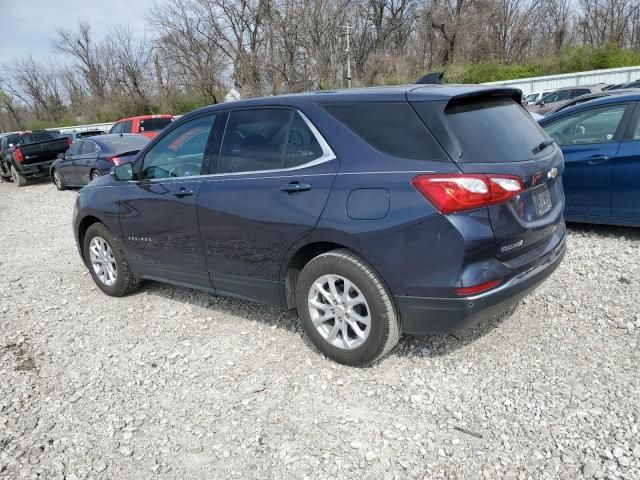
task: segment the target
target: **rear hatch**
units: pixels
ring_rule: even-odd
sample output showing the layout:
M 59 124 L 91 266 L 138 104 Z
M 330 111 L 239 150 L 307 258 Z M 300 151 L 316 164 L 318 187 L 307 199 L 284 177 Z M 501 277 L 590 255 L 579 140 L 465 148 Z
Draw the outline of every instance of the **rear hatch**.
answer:
M 520 105 L 520 92 L 512 89 L 479 90 L 443 102 L 419 101 L 421 95 L 415 94 L 408 97 L 417 112 L 431 130 L 438 129 L 437 137 L 443 139 L 443 145 L 462 172 L 468 174 L 494 174 L 518 176 L 524 183 L 525 190 L 507 202 L 487 207 L 496 242 L 495 249 L 496 257 L 515 266 L 526 263 L 553 246 L 554 233 L 559 229 L 564 229 L 563 217 L 564 199 L 561 178 L 563 167 L 563 159 L 561 151 L 531 117 Z

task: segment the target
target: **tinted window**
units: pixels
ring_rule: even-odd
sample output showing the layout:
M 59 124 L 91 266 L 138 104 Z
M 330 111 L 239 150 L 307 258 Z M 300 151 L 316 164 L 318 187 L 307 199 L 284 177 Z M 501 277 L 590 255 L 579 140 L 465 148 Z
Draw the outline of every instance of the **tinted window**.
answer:
M 312 131 L 299 113 L 296 113 L 293 120 L 287 143 L 285 159 L 285 168 L 289 168 L 294 167 L 308 163 L 322 156 L 323 151 Z
M 140 131 L 143 132 L 153 131 L 157 131 L 161 130 L 168 125 L 174 121 L 170 118 L 153 118 L 141 120 L 140 125 Z
M 67 155 L 76 155 L 80 154 L 81 149 L 82 145 L 85 142 L 81 141 L 77 141 L 72 144 L 72 145 L 67 151 Z
M 19 138 L 18 143 L 21 145 L 27 145 L 35 142 L 32 134 L 31 133 L 27 133 L 25 134 L 21 134 Z
M 18 135 L 10 135 L 12 136 L 8 136 L 4 141 L 5 142 L 7 142 L 3 144 L 8 147 L 9 144 L 12 144 L 14 146 L 16 146 L 20 141 L 20 136 Z
M 120 122 L 113 125 L 109 133 L 116 134 L 118 134 L 122 132 L 123 123 L 121 122 Z
M 579 96 L 591 93 L 592 92 L 588 89 L 574 89 L 573 92 L 573 97 Z
M 550 94 L 543 98 L 546 104 L 547 103 L 552 103 L 560 101 L 565 101 L 571 98 L 571 90 L 561 90 Z
M 369 103 L 345 103 L 324 105 L 324 108 L 374 148 L 390 155 L 401 157 L 420 159 L 442 159 L 446 158 L 439 146 L 408 103 L 404 102 L 397 103 L 385 102 Z
M 94 153 L 98 151 L 98 147 L 95 143 L 91 141 L 85 140 L 83 143 L 81 150 L 81 155 L 86 155 Z
M 167 134 L 145 154 L 141 177 L 145 179 L 179 177 L 201 175 L 203 161 L 209 135 L 214 119 L 213 114 L 205 117 L 200 117 L 187 122 Z
M 134 121 L 130 120 L 122 123 L 122 128 L 121 133 L 130 133 L 132 132 L 132 128 L 133 122 Z
M 51 140 L 55 138 L 55 136 L 49 132 L 41 130 L 36 130 L 32 132 L 32 136 L 34 140 L 34 142 L 38 142 Z
M 613 141 L 617 129 L 626 109 L 626 105 L 613 105 L 609 106 L 596 108 L 573 113 L 550 123 L 544 127 L 545 131 L 560 145 L 572 145 L 602 143 L 608 143 Z
M 450 103 L 445 110 L 446 118 L 462 150 L 461 161 L 483 163 L 525 161 L 534 157 L 532 150 L 547 138 L 543 131 L 527 112 L 511 98 L 496 99 L 486 98 L 460 102 Z M 538 154 L 546 155 L 548 151 Z M 419 112 L 419 104 L 415 104 Z
M 269 170 L 283 168 L 288 135 L 293 115 L 292 110 L 278 109 L 253 109 L 255 110 L 232 111 L 229 115 L 221 149 L 218 171 L 222 173 Z

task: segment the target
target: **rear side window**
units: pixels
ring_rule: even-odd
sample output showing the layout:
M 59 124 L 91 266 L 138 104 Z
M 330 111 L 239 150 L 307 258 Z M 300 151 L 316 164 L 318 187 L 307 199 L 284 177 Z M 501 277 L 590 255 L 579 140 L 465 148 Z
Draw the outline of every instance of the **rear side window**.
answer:
M 218 173 L 226 173 L 270 170 L 283 168 L 288 137 L 293 115 L 291 110 L 266 108 L 258 109 L 232 111 L 229 115 L 222 145 L 218 169 Z
M 83 143 L 81 151 L 81 155 L 86 155 L 94 153 L 98 151 L 98 147 L 94 142 L 86 140 Z
M 168 125 L 173 121 L 171 118 L 152 118 L 148 119 L 140 120 L 140 131 L 142 132 L 157 131 L 161 130 Z
M 417 159 L 445 160 L 446 156 L 435 140 L 409 104 L 405 102 L 381 102 L 369 103 L 343 103 L 322 105 L 326 110 L 375 149 L 392 156 Z
M 533 149 L 548 138 L 529 113 L 525 110 L 511 98 L 485 98 L 450 102 L 445 111 L 445 118 L 459 143 L 462 151 L 461 162 L 485 163 L 502 163 L 528 160 L 534 158 Z M 421 103 L 415 103 L 416 110 L 420 113 Z M 540 156 L 548 155 L 548 150 L 536 154 Z

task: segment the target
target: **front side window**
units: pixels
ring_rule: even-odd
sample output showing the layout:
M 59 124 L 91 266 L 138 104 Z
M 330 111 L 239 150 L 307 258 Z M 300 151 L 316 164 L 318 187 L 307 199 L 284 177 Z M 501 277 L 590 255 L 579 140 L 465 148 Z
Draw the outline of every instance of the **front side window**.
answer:
M 218 168 L 219 173 L 258 171 L 278 169 L 283 168 L 289 132 L 294 112 L 286 109 L 266 108 L 262 109 L 240 110 L 230 112 L 222 144 Z M 294 156 L 292 153 L 292 162 L 295 161 Z M 305 140 L 298 138 L 299 142 Z
M 132 132 L 132 128 L 133 122 L 134 121 L 130 120 L 122 123 L 122 128 L 121 133 L 130 133 Z
M 202 171 L 203 162 L 210 132 L 216 115 L 208 115 L 193 119 L 181 125 L 166 135 L 145 154 L 141 175 L 141 179 L 150 179 L 169 178 L 200 175 Z
M 609 106 L 590 109 L 570 114 L 549 124 L 544 127 L 545 131 L 560 145 L 575 145 L 605 143 L 609 143 L 614 141 L 614 137 L 626 109 L 628 105 L 613 105 Z

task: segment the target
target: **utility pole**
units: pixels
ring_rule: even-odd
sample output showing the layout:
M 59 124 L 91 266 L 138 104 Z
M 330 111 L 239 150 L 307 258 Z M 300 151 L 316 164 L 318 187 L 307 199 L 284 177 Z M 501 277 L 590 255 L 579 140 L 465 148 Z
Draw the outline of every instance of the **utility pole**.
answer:
M 345 52 L 347 56 L 347 82 L 348 88 L 351 88 L 351 70 L 350 65 L 351 61 L 350 54 L 350 36 L 351 36 L 353 28 L 347 20 L 346 25 L 341 26 L 341 30 L 342 28 L 344 33 L 343 33 L 346 37 L 346 48 Z

